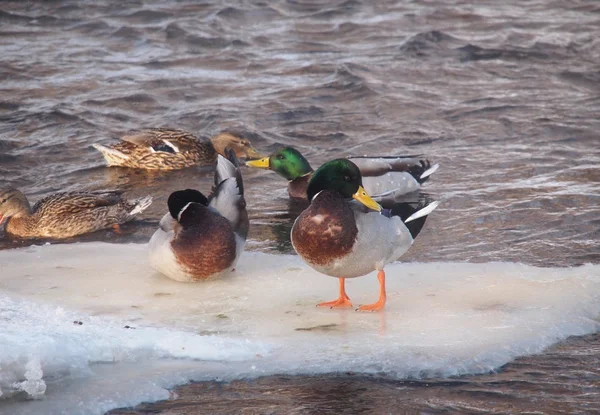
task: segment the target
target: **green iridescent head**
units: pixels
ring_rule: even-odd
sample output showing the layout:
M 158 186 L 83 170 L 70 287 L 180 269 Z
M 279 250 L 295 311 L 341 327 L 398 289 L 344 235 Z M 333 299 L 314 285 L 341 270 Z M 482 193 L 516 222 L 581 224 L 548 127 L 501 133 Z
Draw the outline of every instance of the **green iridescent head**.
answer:
M 354 198 L 366 206 L 371 209 L 380 211 L 382 207 L 368 195 L 362 186 L 362 176 L 360 170 L 354 163 L 347 159 L 342 158 L 330 161 L 324 164 L 315 171 L 308 185 L 307 196 L 310 201 L 320 192 L 324 190 L 333 190 L 339 193 L 345 198 Z
M 279 149 L 266 158 L 246 162 L 246 165 L 251 167 L 269 169 L 274 171 L 283 177 L 288 180 L 293 180 L 311 173 L 313 170 L 306 158 L 297 150 L 291 147 L 284 147 Z

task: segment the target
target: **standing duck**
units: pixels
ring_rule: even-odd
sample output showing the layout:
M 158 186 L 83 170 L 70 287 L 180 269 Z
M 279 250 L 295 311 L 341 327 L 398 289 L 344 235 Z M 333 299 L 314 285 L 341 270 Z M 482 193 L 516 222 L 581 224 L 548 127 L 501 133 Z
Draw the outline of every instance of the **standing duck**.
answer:
M 0 225 L 7 219 L 6 233 L 25 238 L 50 238 L 61 239 L 112 227 L 118 230 L 118 225 L 133 220 L 135 216 L 145 210 L 152 203 L 152 198 L 148 196 L 139 199 L 127 200 L 118 192 L 69 192 L 57 193 L 46 197 L 36 203 L 32 209 L 24 194 L 15 188 L 9 187 L 0 190 Z
M 244 248 L 249 227 L 242 178 L 234 152 L 227 149 L 227 159 L 219 154 L 215 177 L 215 183 L 212 194 L 208 198 L 198 191 L 190 189 L 177 191 L 170 195 L 168 201 L 169 212 L 161 219 L 159 227 L 149 242 L 149 256 L 151 266 L 171 279 L 184 282 L 190 282 L 222 277 L 231 272 Z
M 370 196 L 376 199 L 380 199 L 384 197 L 398 196 L 418 190 L 423 183 L 440 167 L 437 163 L 433 165 L 427 160 L 420 159 L 416 156 L 400 156 L 378 157 L 363 156 L 365 157 L 347 157 L 360 169 L 364 187 Z M 291 198 L 306 199 L 306 192 L 308 184 L 314 172 L 308 161 L 299 151 L 292 147 L 285 147 L 276 151 L 268 157 L 257 160 L 246 161 L 246 166 L 273 170 L 288 181 L 288 193 Z
M 119 143 L 108 146 L 93 144 L 94 148 L 101 152 L 109 166 L 116 166 L 154 170 L 169 170 L 180 169 L 196 165 L 212 165 L 216 163 L 218 154 L 224 155 L 226 147 L 233 149 L 238 157 L 257 158 L 261 156 L 251 145 L 250 141 L 227 132 L 220 133 L 208 141 L 202 142 L 194 135 L 183 130 L 170 128 L 152 128 L 122 136 Z
M 335 308 L 353 306 L 345 291 L 345 278 L 361 277 L 377 269 L 380 288 L 379 300 L 372 304 L 360 306 L 357 311 L 379 311 L 385 306 L 386 300 L 384 265 L 399 259 L 409 248 L 420 231 L 428 214 L 437 207 L 438 202 L 416 208 L 408 203 L 397 203 L 390 210 L 384 209 L 367 194 L 362 185 L 361 172 L 355 163 L 347 159 L 337 159 L 326 163 L 315 172 L 308 184 L 307 197 L 310 201 L 309 207 L 301 213 L 294 223 L 291 233 L 291 240 L 294 248 L 301 258 L 317 271 L 327 275 L 339 278 L 340 292 L 339 299 L 317 305 Z

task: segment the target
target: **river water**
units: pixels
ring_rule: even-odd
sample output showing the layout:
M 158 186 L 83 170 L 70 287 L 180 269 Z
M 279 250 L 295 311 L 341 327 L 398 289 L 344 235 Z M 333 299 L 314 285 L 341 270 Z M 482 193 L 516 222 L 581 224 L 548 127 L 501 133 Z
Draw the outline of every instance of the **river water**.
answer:
M 209 168 L 193 168 L 166 173 L 107 168 L 92 143 L 109 143 L 128 130 L 159 126 L 180 127 L 206 138 L 223 130 L 241 131 L 264 154 L 286 144 L 300 148 L 315 168 L 328 159 L 349 155 L 422 154 L 441 166 L 422 190 L 441 203 L 403 262 L 514 262 L 552 269 L 600 263 L 600 4 L 593 0 L 484 1 L 437 0 L 400 2 L 356 0 L 330 1 L 282 1 L 26 2 L 0 3 L 0 182 L 20 188 L 34 201 L 57 190 L 122 189 L 131 197 L 152 194 L 155 202 L 137 221 L 124 226 L 121 235 L 107 230 L 65 242 L 146 243 L 165 211 L 168 194 L 188 186 L 208 190 L 213 177 Z M 300 209 L 288 203 L 284 180 L 273 173 L 243 168 L 251 225 L 247 250 L 275 254 L 293 254 L 288 233 Z M 587 396 L 580 401 L 563 392 L 541 386 L 535 397 L 553 393 L 552 404 L 540 402 L 537 410 L 550 413 L 557 408 L 570 413 L 600 410 L 600 376 L 597 359 L 592 370 L 587 349 L 598 350 L 598 338 L 591 334 L 560 345 L 561 357 L 570 362 L 562 380 Z M 481 397 L 481 383 L 506 382 L 504 391 L 530 387 L 516 381 L 531 371 L 551 376 L 556 349 L 503 373 L 438 384 L 444 399 L 460 395 L 460 403 L 439 407 L 414 405 L 414 411 L 493 411 Z M 2 238 L 0 248 L 21 248 L 31 243 Z M 330 388 L 349 379 L 323 378 Z M 403 385 L 425 400 L 424 388 Z M 360 378 L 357 387 L 369 388 L 371 380 Z M 387 402 L 381 402 L 380 412 L 394 412 Z M 340 397 L 332 392 L 331 405 Z

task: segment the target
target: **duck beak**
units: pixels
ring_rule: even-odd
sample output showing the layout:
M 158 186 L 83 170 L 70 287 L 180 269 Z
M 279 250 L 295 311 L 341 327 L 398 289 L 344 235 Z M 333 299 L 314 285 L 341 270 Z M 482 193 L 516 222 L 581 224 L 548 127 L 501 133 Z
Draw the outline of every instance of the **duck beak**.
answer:
M 256 160 L 247 161 L 245 166 L 257 168 L 268 169 L 270 168 L 270 159 L 269 157 L 266 157 Z
M 353 198 L 360 202 L 368 208 L 379 212 L 383 209 L 379 204 L 370 197 L 362 186 L 359 186 L 357 192 L 352 195 Z

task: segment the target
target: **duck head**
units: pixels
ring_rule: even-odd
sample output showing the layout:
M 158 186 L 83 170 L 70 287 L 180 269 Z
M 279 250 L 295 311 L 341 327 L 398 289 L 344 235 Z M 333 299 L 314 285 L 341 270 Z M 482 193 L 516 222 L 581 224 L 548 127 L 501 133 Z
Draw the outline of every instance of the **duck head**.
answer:
M 267 169 L 274 171 L 289 181 L 302 177 L 314 171 L 306 159 L 297 149 L 290 147 L 282 147 L 269 156 L 258 160 L 254 160 L 246 162 L 247 166 L 251 167 Z
M 226 157 L 225 149 L 229 148 L 233 150 L 238 158 L 242 157 L 245 158 L 254 159 L 262 157 L 262 156 L 257 150 L 253 148 L 249 140 L 238 136 L 228 132 L 223 132 L 212 138 L 211 141 L 216 151 L 220 154 Z
M 22 192 L 12 187 L 6 187 L 4 188 L 0 188 L 0 225 L 9 217 L 16 217 L 31 214 L 30 207 L 28 200 Z
M 335 159 L 324 164 L 315 171 L 308 185 L 307 196 L 310 201 L 320 192 L 324 190 L 332 190 L 338 192 L 344 198 L 352 198 L 357 200 L 367 207 L 377 211 L 381 211 L 381 206 L 370 197 L 364 189 L 362 185 L 362 177 L 359 169 L 354 163 L 347 159 Z
M 167 202 L 170 214 L 175 220 L 179 221 L 182 214 L 191 203 L 197 203 L 204 206 L 208 206 L 208 199 L 199 191 L 192 189 L 187 189 L 174 192 L 170 195 Z

